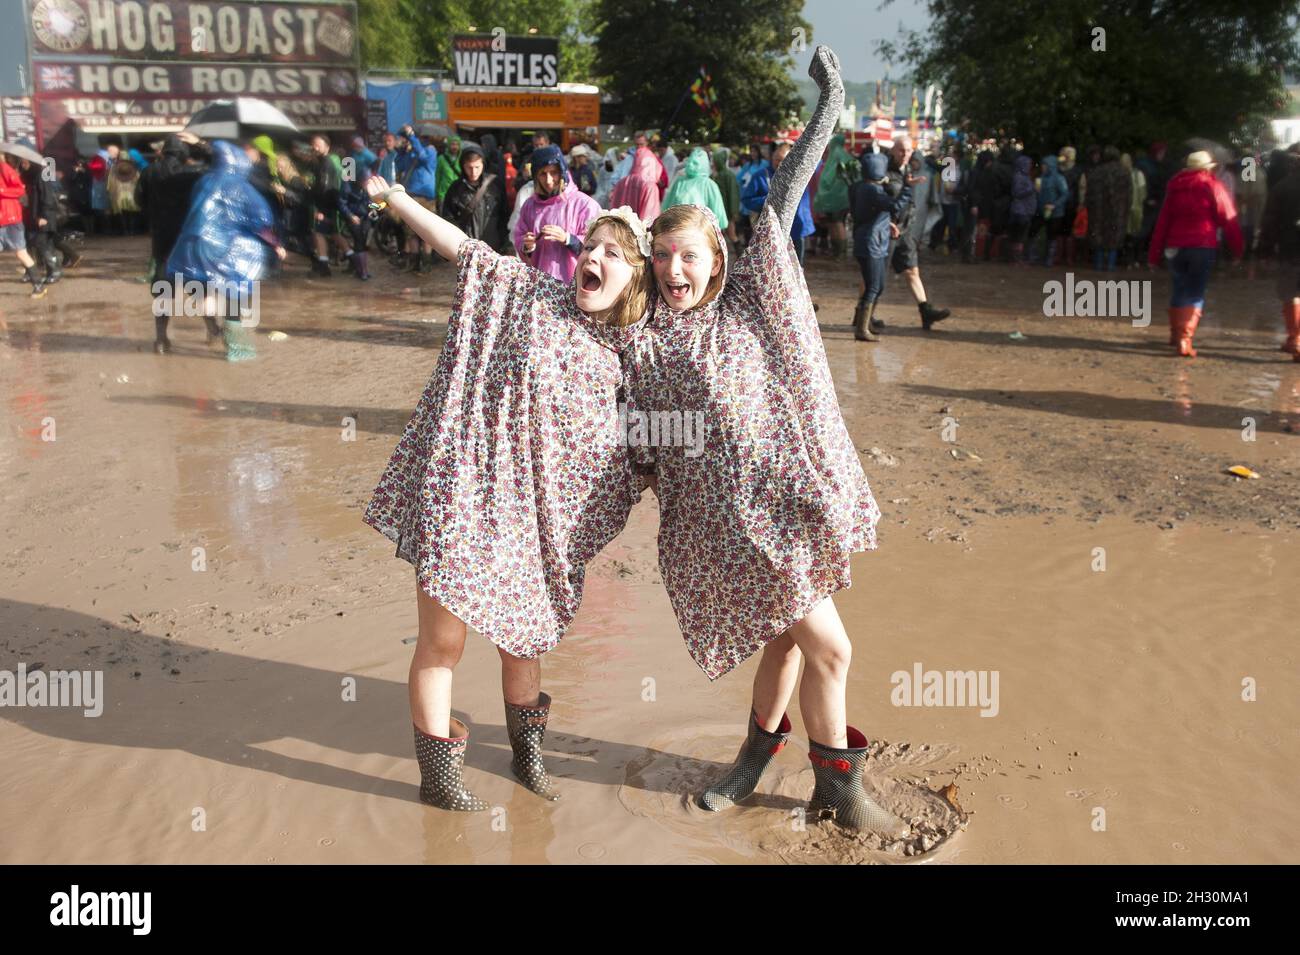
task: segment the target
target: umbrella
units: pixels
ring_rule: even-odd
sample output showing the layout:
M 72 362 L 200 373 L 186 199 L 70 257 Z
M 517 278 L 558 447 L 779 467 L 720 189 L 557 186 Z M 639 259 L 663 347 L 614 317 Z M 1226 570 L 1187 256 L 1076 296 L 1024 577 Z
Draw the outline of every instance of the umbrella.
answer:
M 1192 152 L 1203 151 L 1210 153 L 1216 163 L 1221 166 L 1232 164 L 1235 157 L 1232 150 L 1213 140 L 1201 137 L 1194 137 L 1186 140 L 1186 150 L 1184 157 Z
M 6 153 L 21 159 L 27 160 L 33 163 L 40 164 L 44 162 L 44 157 L 28 144 L 21 142 L 2 142 L 0 146 L 0 153 Z
M 296 134 L 300 131 L 291 120 L 272 105 L 260 99 L 245 97 L 215 101 L 193 115 L 184 130 L 201 138 L 212 140 L 217 139 L 235 140 L 261 134 L 285 136 Z

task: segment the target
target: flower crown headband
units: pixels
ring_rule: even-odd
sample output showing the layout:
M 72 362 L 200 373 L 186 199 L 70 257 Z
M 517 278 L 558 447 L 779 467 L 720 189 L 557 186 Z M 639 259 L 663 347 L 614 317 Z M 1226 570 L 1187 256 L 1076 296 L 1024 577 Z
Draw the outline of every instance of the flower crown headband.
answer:
M 604 219 L 617 219 L 629 227 L 635 236 L 638 248 L 644 257 L 650 258 L 652 254 L 652 246 L 649 233 L 644 223 L 634 211 L 628 206 L 624 205 L 616 208 L 602 211 L 588 224 L 587 234 L 588 238 Z

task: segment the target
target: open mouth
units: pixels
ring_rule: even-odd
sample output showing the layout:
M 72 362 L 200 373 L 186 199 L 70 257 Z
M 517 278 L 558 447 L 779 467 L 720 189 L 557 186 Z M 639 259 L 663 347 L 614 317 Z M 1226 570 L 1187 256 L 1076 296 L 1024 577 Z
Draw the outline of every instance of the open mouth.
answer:
M 601 288 L 603 283 L 598 274 L 590 270 L 586 270 L 583 274 L 581 285 L 582 290 L 589 292 L 593 292 L 597 291 Z
M 685 283 L 677 284 L 666 281 L 665 288 L 669 298 L 674 301 L 682 301 L 690 294 L 690 285 Z

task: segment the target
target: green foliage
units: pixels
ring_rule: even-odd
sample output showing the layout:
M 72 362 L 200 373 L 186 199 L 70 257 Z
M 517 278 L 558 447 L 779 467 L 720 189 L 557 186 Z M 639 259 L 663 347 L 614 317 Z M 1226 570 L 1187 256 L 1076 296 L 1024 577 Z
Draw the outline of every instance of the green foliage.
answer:
M 526 35 L 529 27 L 537 27 L 538 35 L 558 37 L 560 53 L 559 72 L 561 82 L 589 82 L 595 51 L 590 38 L 593 0 L 358 0 L 363 68 L 389 68 L 400 69 L 437 68 L 454 71 L 450 37 L 476 27 L 478 32 L 489 33 L 498 26 L 511 35 Z
M 799 114 L 800 99 L 791 76 L 790 46 L 797 30 L 802 30 L 806 42 L 812 43 L 811 26 L 801 18 L 802 0 L 595 0 L 593 30 L 598 36 L 594 68 L 606 89 L 621 97 L 629 126 L 660 128 L 673 117 L 672 135 L 739 143 L 772 131 Z M 686 94 L 702 64 L 711 74 L 721 114 L 720 125 Z
M 1064 143 L 1110 143 L 1132 147 L 1158 138 L 1173 142 L 1197 135 L 1219 140 L 1247 140 L 1286 104 L 1283 71 L 1294 71 L 1300 59 L 1296 38 L 1300 6 L 1295 0 L 952 0 L 928 0 L 931 23 L 923 32 L 910 32 L 898 43 L 880 43 L 880 52 L 897 62 L 908 62 L 919 84 L 935 82 L 944 90 L 946 122 L 965 121 L 975 133 L 1003 131 L 1023 139 L 1029 149 L 1054 149 Z M 1096 50 L 1094 28 L 1104 28 L 1105 51 Z

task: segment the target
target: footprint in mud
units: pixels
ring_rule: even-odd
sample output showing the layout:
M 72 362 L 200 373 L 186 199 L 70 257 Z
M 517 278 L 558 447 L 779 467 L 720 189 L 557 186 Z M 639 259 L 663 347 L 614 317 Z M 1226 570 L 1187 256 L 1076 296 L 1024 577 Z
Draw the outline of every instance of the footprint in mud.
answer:
M 741 739 L 736 726 L 719 724 L 687 729 L 653 738 L 646 752 L 628 762 L 618 798 L 629 812 L 653 820 L 677 833 L 717 845 L 742 855 L 798 863 L 882 863 L 930 859 L 967 825 L 969 815 L 961 808 L 956 785 L 939 785 L 932 790 L 922 779 L 956 773 L 958 747 L 900 744 L 877 741 L 870 744 L 866 788 L 876 801 L 908 822 L 913 831 L 901 840 L 887 840 L 873 833 L 845 830 L 832 822 L 805 818 L 805 808 L 815 785 L 804 742 L 793 740 L 768 768 L 756 792 L 732 810 L 712 814 L 696 805 L 698 794 L 732 766 Z

